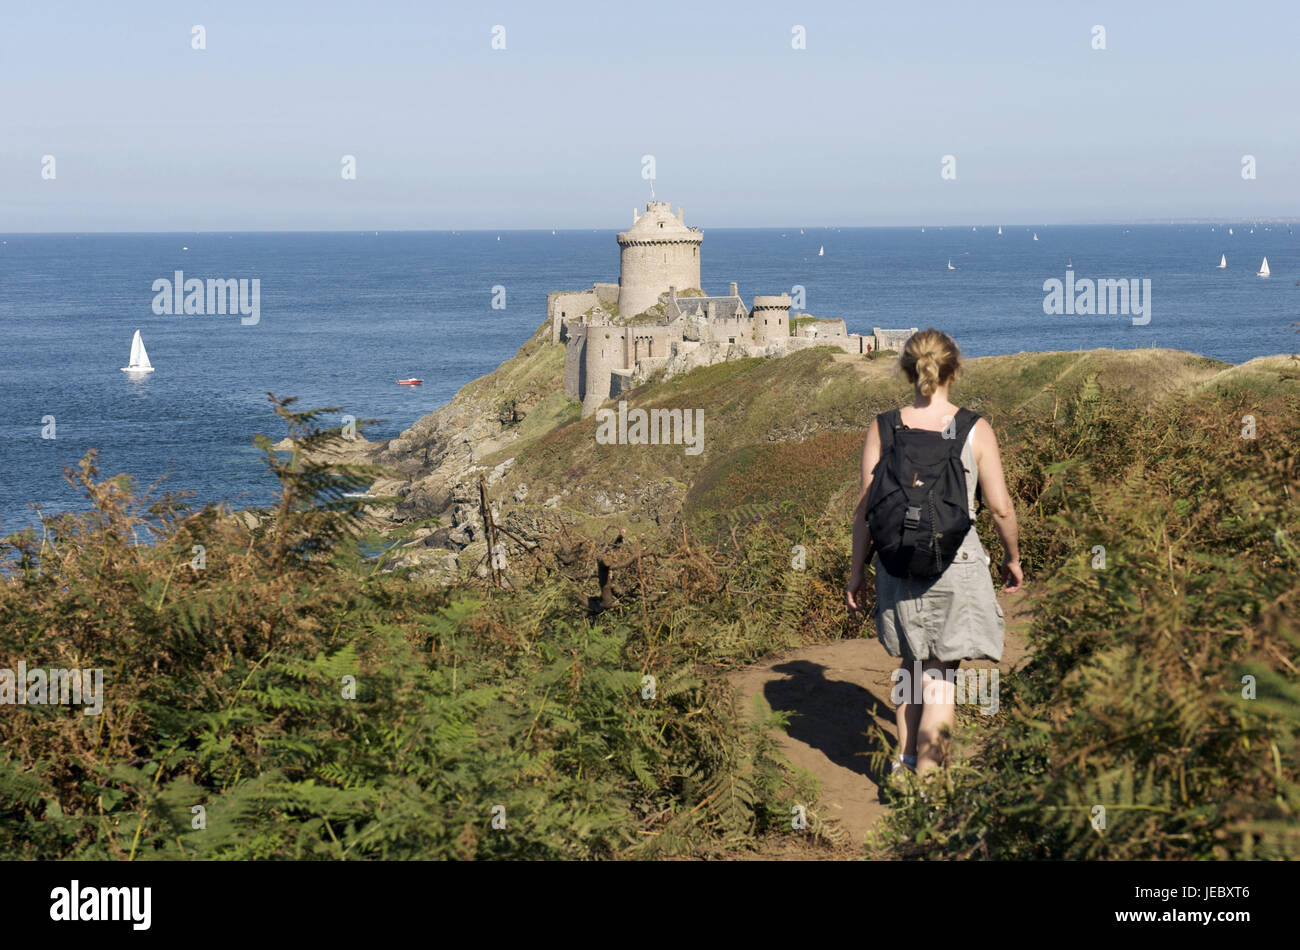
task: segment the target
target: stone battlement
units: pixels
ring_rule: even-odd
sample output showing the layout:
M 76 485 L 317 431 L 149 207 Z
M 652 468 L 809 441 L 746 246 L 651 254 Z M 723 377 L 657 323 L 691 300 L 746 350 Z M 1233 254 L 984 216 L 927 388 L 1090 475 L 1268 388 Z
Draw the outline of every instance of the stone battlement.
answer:
M 697 233 L 693 234 L 666 234 L 657 237 L 649 235 L 633 237 L 626 234 L 618 234 L 618 242 L 620 246 L 637 245 L 649 245 L 683 243 L 699 244 L 702 239 L 702 234 Z

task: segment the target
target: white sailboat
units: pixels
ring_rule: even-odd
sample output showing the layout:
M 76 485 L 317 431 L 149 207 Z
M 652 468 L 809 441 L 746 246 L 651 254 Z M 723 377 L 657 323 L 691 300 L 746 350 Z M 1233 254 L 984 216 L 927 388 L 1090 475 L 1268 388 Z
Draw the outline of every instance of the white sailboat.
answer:
M 999 226 L 997 232 L 998 236 L 1001 236 L 1003 232 L 1001 226 Z
M 1033 241 L 1038 241 L 1039 239 L 1036 233 L 1036 231 L 1033 235 Z
M 122 371 L 132 373 L 148 373 L 154 371 L 144 346 L 140 332 L 137 328 L 133 336 L 128 367 L 121 367 Z
M 1257 273 L 1257 276 L 1266 278 L 1270 276 L 1270 271 L 1267 259 L 1268 258 L 1264 257 L 1260 269 Z
M 1228 232 L 1230 236 L 1234 233 L 1232 228 L 1230 227 Z
M 952 263 L 950 258 L 947 264 L 947 270 L 952 271 L 956 269 Z
M 824 256 L 824 246 L 820 246 L 819 249 L 818 256 Z
M 1220 263 L 1217 266 L 1218 269 L 1226 269 L 1226 254 L 1222 254 Z

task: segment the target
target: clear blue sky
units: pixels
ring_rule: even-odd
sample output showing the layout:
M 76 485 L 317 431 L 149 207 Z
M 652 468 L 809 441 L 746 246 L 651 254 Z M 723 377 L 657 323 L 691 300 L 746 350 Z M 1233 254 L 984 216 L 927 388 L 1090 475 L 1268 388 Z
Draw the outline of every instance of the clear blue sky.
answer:
M 710 227 L 1117 221 L 1160 218 L 1300 216 L 1299 4 L 1247 2 L 857 2 L 388 2 L 17 2 L 0 5 L 0 231 L 624 227 L 649 190 L 641 177 L 641 155 L 655 155 L 658 197 L 686 206 L 689 222 Z M 1256 156 L 1258 179 L 1242 181 L 1241 155 Z M 357 180 L 341 180 L 340 159 L 356 155 Z M 940 159 L 955 155 L 957 180 L 940 180 Z M 206 27 L 207 50 L 190 49 L 193 24 Z M 1107 50 L 1091 49 L 1093 25 L 1106 27 Z M 41 180 L 41 159 L 55 155 L 57 179 Z M 492 27 L 505 26 L 506 50 L 491 49 Z M 807 49 L 790 47 L 795 24 L 806 27 Z

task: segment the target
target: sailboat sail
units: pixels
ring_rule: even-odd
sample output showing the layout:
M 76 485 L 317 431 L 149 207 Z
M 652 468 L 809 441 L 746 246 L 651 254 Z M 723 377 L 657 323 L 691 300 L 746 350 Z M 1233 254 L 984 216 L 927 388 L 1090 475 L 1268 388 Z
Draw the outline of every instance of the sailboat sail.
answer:
M 1226 254 L 1221 255 L 1221 260 L 1218 266 L 1219 269 L 1226 269 Z
M 129 365 L 122 368 L 123 371 L 132 372 L 150 372 L 154 370 L 145 349 L 140 331 L 136 329 L 132 341 Z
M 1266 277 L 1270 276 L 1270 272 L 1268 262 L 1266 257 L 1264 256 L 1261 267 L 1257 275 L 1261 277 Z

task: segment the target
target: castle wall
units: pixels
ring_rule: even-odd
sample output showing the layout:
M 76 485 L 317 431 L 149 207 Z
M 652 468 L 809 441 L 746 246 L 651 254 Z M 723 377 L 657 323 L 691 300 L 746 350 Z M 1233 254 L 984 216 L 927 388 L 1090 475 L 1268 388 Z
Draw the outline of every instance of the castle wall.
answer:
M 810 338 L 847 340 L 847 331 L 845 321 L 841 318 L 816 318 L 816 322 L 804 323 L 797 326 L 797 336 Z
M 567 321 L 565 328 L 568 338 L 565 343 L 564 390 L 567 399 L 579 401 L 586 388 L 585 361 L 585 348 L 588 328 L 577 321 Z
M 753 323 L 750 316 L 731 315 L 709 318 L 709 330 L 711 339 L 716 342 L 727 344 L 749 344 L 753 342 Z
M 897 329 L 884 329 L 877 327 L 872 327 L 876 350 L 893 350 L 901 353 L 908 339 L 917 332 L 919 328 Z
M 618 305 L 619 287 L 618 283 L 606 283 L 598 282 L 593 284 L 593 291 L 602 307 L 610 310 Z
M 576 320 L 584 313 L 600 302 L 598 293 L 594 289 L 583 291 L 560 291 L 547 294 L 547 316 L 551 323 L 552 333 L 552 343 L 561 343 L 563 325 L 568 321 Z
M 670 343 L 680 338 L 680 327 L 650 325 L 652 326 L 638 326 L 630 329 L 632 352 L 629 366 L 634 365 L 636 361 L 648 358 L 664 357 L 668 355 Z
M 615 398 L 633 389 L 635 385 L 634 378 L 634 373 L 631 371 L 616 371 L 611 374 L 610 397 Z

